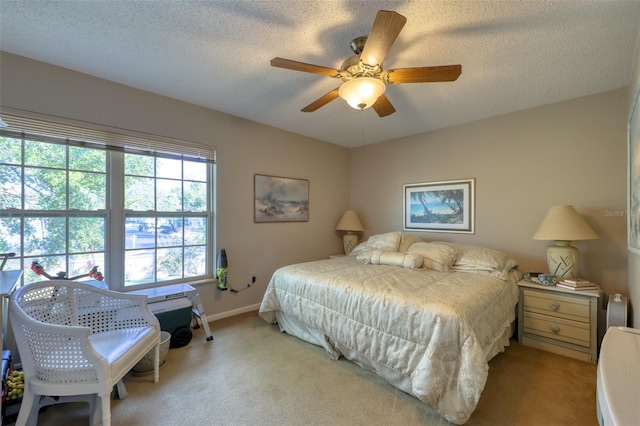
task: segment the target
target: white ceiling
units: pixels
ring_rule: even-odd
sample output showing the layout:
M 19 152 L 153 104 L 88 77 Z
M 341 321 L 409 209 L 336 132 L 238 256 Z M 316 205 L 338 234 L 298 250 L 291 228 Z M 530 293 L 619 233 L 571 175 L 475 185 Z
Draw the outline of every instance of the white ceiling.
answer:
M 295 1 L 166 1 L 66 1 L 0 0 L 0 50 L 31 58 L 259 122 L 285 130 L 348 147 L 353 147 L 420 133 L 514 111 L 628 86 L 631 78 L 640 20 L 640 1 L 331 1 L 327 0 Z M 269 61 L 276 56 L 338 69 L 351 52 L 349 45 L 353 38 L 367 34 L 379 9 L 395 10 L 408 20 L 385 60 L 385 68 L 462 64 L 462 74 L 456 82 L 388 85 L 386 93 L 397 113 L 380 119 L 371 108 L 359 113 L 339 98 L 312 113 L 300 113 L 300 109 L 339 85 L 340 81 L 324 76 L 271 67 Z

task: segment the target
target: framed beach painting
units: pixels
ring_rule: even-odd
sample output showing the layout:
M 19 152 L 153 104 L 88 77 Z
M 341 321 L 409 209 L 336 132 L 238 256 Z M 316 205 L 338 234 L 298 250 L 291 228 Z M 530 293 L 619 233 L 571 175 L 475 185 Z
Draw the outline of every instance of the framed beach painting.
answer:
M 628 250 L 636 254 L 640 255 L 640 104 L 639 106 L 640 90 L 636 94 L 635 100 L 629 116 L 628 127 L 628 197 L 627 222 Z
M 410 184 L 404 184 L 404 230 L 474 234 L 474 227 L 475 179 L 466 179 L 464 180 L 457 180 Z
M 309 221 L 309 181 L 304 179 L 288 178 L 254 174 L 254 223 L 288 222 L 305 222 Z

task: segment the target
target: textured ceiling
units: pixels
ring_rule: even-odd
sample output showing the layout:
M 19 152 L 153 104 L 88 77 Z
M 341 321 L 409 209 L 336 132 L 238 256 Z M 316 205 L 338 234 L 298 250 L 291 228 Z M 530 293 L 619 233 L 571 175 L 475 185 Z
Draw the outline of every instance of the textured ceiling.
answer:
M 628 86 L 630 82 L 640 20 L 640 2 L 636 1 L 309 1 L 66 1 L 0 0 L 0 50 L 31 58 L 301 134 L 348 147 L 393 139 L 537 106 Z M 408 20 L 385 60 L 385 68 L 462 64 L 462 74 L 456 82 L 388 85 L 386 94 L 398 112 L 381 119 L 370 109 L 359 113 L 339 98 L 313 113 L 300 113 L 300 109 L 340 84 L 338 79 L 272 67 L 269 62 L 274 56 L 336 68 L 352 53 L 348 47 L 353 38 L 367 34 L 379 9 L 395 10 Z

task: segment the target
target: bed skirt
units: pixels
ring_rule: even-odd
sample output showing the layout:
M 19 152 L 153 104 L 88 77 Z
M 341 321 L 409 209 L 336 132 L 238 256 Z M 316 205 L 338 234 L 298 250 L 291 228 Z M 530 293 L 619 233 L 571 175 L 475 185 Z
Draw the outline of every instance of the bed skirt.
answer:
M 319 330 L 306 324 L 294 317 L 279 311 L 275 313 L 277 323 L 281 331 L 307 342 L 324 348 L 331 359 L 338 360 L 341 356 L 353 362 L 362 368 L 374 372 L 396 388 L 418 399 L 421 399 L 412 392 L 412 378 L 404 375 L 375 360 L 365 356 L 358 352 L 348 347 L 332 341 Z M 503 333 L 485 352 L 487 362 L 499 353 L 504 351 L 504 347 L 509 346 L 509 341 L 515 331 L 515 321 L 505 328 Z

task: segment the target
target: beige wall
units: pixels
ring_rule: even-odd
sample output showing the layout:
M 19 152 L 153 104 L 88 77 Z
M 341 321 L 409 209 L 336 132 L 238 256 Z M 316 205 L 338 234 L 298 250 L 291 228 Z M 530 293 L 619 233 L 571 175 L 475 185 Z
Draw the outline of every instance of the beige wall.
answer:
M 365 235 L 402 229 L 402 184 L 466 178 L 476 178 L 476 235 L 417 233 L 427 239 L 438 239 L 487 245 L 511 253 L 525 269 L 545 270 L 546 242 L 530 239 L 550 205 L 572 203 L 599 235 L 601 239 L 574 243 L 582 253 L 580 273 L 601 284 L 606 296 L 616 291 L 631 296 L 633 304 L 640 303 L 640 263 L 634 255 L 628 267 L 626 244 L 626 125 L 629 101 L 627 90 L 623 89 L 497 117 L 428 133 L 349 150 L 235 117 L 2 52 L 0 59 L 0 105 L 132 130 L 215 145 L 218 153 L 217 217 L 218 221 L 217 249 L 225 247 L 229 256 L 231 285 L 240 287 L 249 282 L 252 272 L 257 275 L 257 286 L 237 294 L 217 292 L 211 285 L 201 289 L 206 311 L 210 318 L 240 312 L 259 303 L 270 276 L 277 267 L 294 262 L 322 258 L 341 251 L 341 240 L 334 227 L 345 208 L 356 208 L 366 228 Z M 311 211 L 309 223 L 254 224 L 252 213 L 253 173 L 310 179 Z
M 368 235 L 403 229 L 403 184 L 471 178 L 476 178 L 476 198 L 475 235 L 441 233 L 413 232 L 429 240 L 444 240 L 484 245 L 508 252 L 518 260 L 523 270 L 546 271 L 546 249 L 548 242 L 531 239 L 550 206 L 571 203 L 600 236 L 598 240 L 575 242 L 581 253 L 580 274 L 600 284 L 606 296 L 617 291 L 628 296 L 627 277 L 626 221 L 626 139 L 627 89 L 613 91 L 505 115 L 415 136 L 352 149 L 350 164 L 350 206 L 358 211 Z
M 285 264 L 321 258 L 342 251 L 341 238 L 334 229 L 348 204 L 348 149 L 282 131 L 239 118 L 13 55 L 1 53 L 0 105 L 55 116 L 213 145 L 217 147 L 217 250 L 225 247 L 229 260 L 229 279 L 232 287 L 239 288 L 250 282 L 252 273 L 257 274 L 256 286 L 236 294 L 216 291 L 213 285 L 201 287 L 200 291 L 207 315 L 213 318 L 242 311 L 259 303 L 274 269 Z M 305 223 L 253 224 L 253 177 L 255 173 L 310 179 L 310 221 Z

